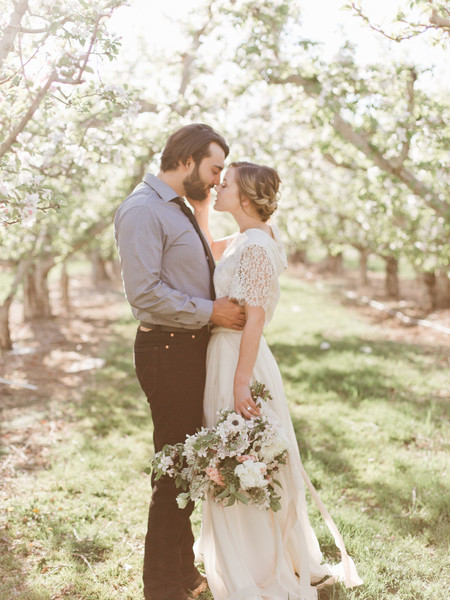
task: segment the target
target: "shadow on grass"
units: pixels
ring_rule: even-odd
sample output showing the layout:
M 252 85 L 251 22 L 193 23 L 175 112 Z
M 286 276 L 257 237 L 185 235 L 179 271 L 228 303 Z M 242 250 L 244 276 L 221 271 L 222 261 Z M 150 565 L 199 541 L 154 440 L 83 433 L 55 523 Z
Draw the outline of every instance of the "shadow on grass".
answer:
M 20 600 L 49 600 L 51 595 L 43 590 L 34 590 L 29 588 L 26 582 L 28 569 L 23 558 L 16 553 L 11 552 L 6 537 L 0 537 L 0 600 L 11 600 L 14 598 L 20 598 Z
M 356 411 L 364 403 L 378 404 L 422 422 L 431 414 L 437 423 L 446 413 L 445 401 L 422 385 L 414 386 L 395 368 L 387 370 L 386 365 L 398 361 L 412 365 L 422 379 L 426 381 L 431 354 L 419 346 L 401 343 L 371 341 L 351 336 L 331 342 L 331 348 L 326 352 L 320 349 L 321 335 L 316 335 L 309 344 L 272 344 L 271 348 L 281 368 L 285 382 L 301 392 L 306 404 L 311 392 L 318 404 L 313 426 L 320 431 L 320 436 L 311 433 L 304 435 L 309 423 L 294 414 L 293 421 L 302 457 L 312 456 L 319 469 L 318 474 L 308 473 L 318 491 L 328 485 L 326 477 L 327 472 L 335 490 L 351 489 L 350 512 L 357 517 L 354 524 L 347 511 L 344 523 L 336 522 L 343 532 L 351 554 L 353 538 L 355 558 L 358 538 L 370 539 L 374 534 L 373 526 L 375 522 L 380 530 L 386 528 L 400 538 L 419 536 L 438 549 L 444 549 L 449 535 L 449 524 L 445 515 L 447 510 L 444 490 L 431 490 L 423 472 L 418 476 L 412 463 L 402 471 L 387 474 L 382 472 L 372 481 L 370 493 L 373 503 L 362 518 L 360 509 L 368 495 L 367 485 L 349 456 L 356 443 L 355 432 L 339 429 L 329 414 L 320 415 L 322 397 Z M 104 369 L 97 373 L 92 387 L 78 408 L 78 415 L 95 436 L 104 437 L 114 432 L 129 436 L 144 431 L 151 432 L 151 416 L 145 397 L 137 381 L 132 361 L 133 325 L 124 321 L 111 336 Z M 350 598 L 366 598 L 363 590 L 348 591 L 338 585 L 320 591 L 319 600 L 344 600 Z M 72 552 L 85 556 L 88 561 L 102 560 L 102 548 L 86 541 L 84 551 L 73 548 Z M 320 535 L 321 546 L 326 558 L 338 559 L 334 544 L 327 534 Z M 398 439 L 391 438 L 390 451 L 407 448 L 407 439 L 400 433 Z M 416 488 L 419 501 L 416 506 L 412 506 L 411 493 Z M 360 349 L 369 345 L 372 351 L 368 355 Z M 335 516 L 339 511 L 330 504 L 330 512 Z M 431 360 L 438 360 L 437 352 Z
M 64 550 L 69 555 L 74 557 L 75 561 L 83 571 L 90 567 L 89 565 L 105 561 L 112 550 L 110 544 L 97 535 L 90 537 L 79 537 L 75 531 L 75 526 L 69 518 L 62 520 L 49 520 L 47 532 L 51 532 L 51 545 L 54 550 Z
M 104 367 L 96 373 L 94 382 L 77 409 L 77 416 L 85 422 L 86 426 L 90 427 L 96 436 L 106 436 L 113 431 L 125 435 L 130 435 L 137 430 L 152 432 L 152 425 L 149 407 L 145 396 L 140 387 L 135 373 L 132 356 L 132 347 L 134 340 L 134 329 L 125 322 L 126 327 L 117 328 L 108 341 L 108 348 L 105 355 L 106 363 Z
M 382 402 L 399 403 L 407 401 L 409 410 L 413 409 L 415 417 L 422 419 L 427 417 L 428 412 L 432 407 L 435 418 L 445 417 L 448 413 L 448 404 L 446 400 L 435 395 L 427 389 L 422 393 L 416 391 L 406 382 L 400 380 L 401 374 L 398 376 L 387 373 L 384 366 L 391 361 L 412 364 L 421 377 L 426 378 L 429 371 L 429 365 L 423 360 L 428 354 L 422 347 L 403 343 L 369 341 L 356 337 L 347 337 L 332 342 L 330 350 L 324 351 L 319 348 L 323 338 L 317 334 L 311 344 L 271 344 L 271 349 L 280 367 L 285 382 L 295 384 L 301 383 L 306 390 L 315 393 L 335 393 L 343 403 L 356 407 L 364 400 Z M 434 360 L 439 361 L 437 353 Z M 366 363 L 369 356 L 371 364 Z M 368 347 L 370 351 L 366 354 Z
M 424 423 L 432 417 L 437 430 L 446 419 L 448 404 L 427 386 L 430 363 L 429 353 L 419 346 L 392 342 L 369 342 L 359 337 L 349 337 L 332 342 L 327 352 L 320 349 L 321 338 L 318 334 L 310 344 L 272 344 L 271 348 L 280 366 L 285 384 L 291 384 L 293 390 L 301 389 L 301 404 L 308 404 L 308 393 L 318 410 L 314 416 L 314 433 L 310 433 L 309 423 L 294 412 L 292 419 L 302 457 L 313 457 L 313 462 L 319 466 L 318 476 L 310 471 L 309 475 L 317 490 L 327 486 L 326 473 L 330 474 L 332 485 L 352 489 L 354 508 L 359 510 L 359 505 L 368 511 L 367 515 L 402 537 L 421 536 L 429 545 L 445 549 L 450 535 L 449 502 L 444 484 L 430 484 L 430 474 L 424 462 L 416 461 L 411 453 L 404 461 L 401 454 L 407 451 L 416 452 L 409 422 Z M 355 431 L 348 430 L 334 421 L 328 412 L 324 417 L 320 413 L 331 400 L 332 410 L 339 411 L 340 405 L 347 416 L 349 407 L 355 411 L 355 421 L 360 418 L 368 401 L 385 410 L 382 418 L 386 421 L 395 413 L 400 424 L 407 423 L 404 429 L 395 430 L 394 426 L 389 429 L 389 445 L 384 456 L 389 467 L 375 476 L 368 491 L 367 482 L 358 474 L 358 470 L 346 456 L 351 456 L 353 448 L 365 443 Z M 408 380 L 404 364 L 413 365 L 419 376 L 419 383 Z M 320 598 L 345 598 L 346 591 L 323 591 Z M 332 555 L 334 546 L 321 541 L 322 549 Z M 399 368 L 385 369 L 389 361 L 394 361 Z M 370 345 L 371 352 L 366 354 L 360 349 Z M 435 353 L 434 360 L 439 361 L 439 352 Z

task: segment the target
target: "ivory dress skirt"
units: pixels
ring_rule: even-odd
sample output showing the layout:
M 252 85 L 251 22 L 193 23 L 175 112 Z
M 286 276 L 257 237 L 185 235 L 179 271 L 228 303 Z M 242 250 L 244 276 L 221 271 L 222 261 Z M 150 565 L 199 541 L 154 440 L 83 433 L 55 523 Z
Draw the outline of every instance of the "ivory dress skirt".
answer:
M 287 434 L 290 443 L 288 463 L 281 469 L 279 479 L 281 483 L 281 510 L 275 512 L 237 503 L 229 507 L 223 507 L 210 500 L 204 502 L 201 535 L 196 547 L 197 558 L 204 562 L 207 579 L 215 600 L 312 600 L 317 598 L 317 583 L 327 577 L 329 583 L 342 580 L 348 588 L 362 583 L 352 560 L 346 552 L 342 538 L 308 478 L 301 462 L 296 438 L 286 402 L 279 368 L 264 338 L 262 336 L 252 379 L 265 383 L 274 400 L 267 402 Z M 207 375 L 204 398 L 204 424 L 208 427 L 216 425 L 219 409 L 234 409 L 233 384 L 242 333 L 216 327 L 212 333 L 207 356 Z M 309 488 L 341 552 L 342 562 L 334 566 L 324 564 L 318 541 L 309 520 L 305 495 L 305 485 Z

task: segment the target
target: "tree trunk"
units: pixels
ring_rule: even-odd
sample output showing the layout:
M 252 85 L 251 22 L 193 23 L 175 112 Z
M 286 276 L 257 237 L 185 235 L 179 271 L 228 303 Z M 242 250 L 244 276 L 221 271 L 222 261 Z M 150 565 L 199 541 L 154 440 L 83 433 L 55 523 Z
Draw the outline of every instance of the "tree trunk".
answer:
M 48 318 L 52 317 L 47 278 L 50 270 L 54 264 L 53 260 L 37 260 L 29 269 L 24 278 L 23 302 L 24 314 L 24 320 L 31 320 L 37 318 Z
M 9 311 L 11 303 L 10 301 L 0 305 L 0 351 L 7 351 L 12 349 L 12 342 L 10 333 L 9 322 Z
M 70 297 L 69 290 L 69 277 L 67 271 L 66 263 L 62 263 L 62 268 L 60 281 L 61 303 L 62 308 L 64 312 L 68 315 L 71 311 Z
M 369 253 L 368 249 L 364 248 L 358 248 L 359 254 L 359 282 L 361 286 L 369 286 L 368 271 L 368 261 Z
M 437 303 L 436 275 L 435 272 L 422 272 L 421 275 L 421 279 L 423 286 L 422 302 L 422 307 L 427 310 L 433 310 L 437 307 Z
M 28 0 L 23 0 L 14 3 L 14 10 L 10 17 L 9 25 L 4 29 L 4 33 L 3 37 L 0 41 L 0 67 L 2 66 L 4 61 L 13 48 L 16 36 L 19 31 L 22 19 L 28 8 Z
M 0 351 L 7 351 L 12 349 L 12 341 L 10 333 L 9 320 L 9 313 L 11 305 L 24 275 L 29 267 L 29 264 L 27 260 L 21 260 L 16 266 L 16 273 L 8 294 L 0 308 Z
M 344 272 L 343 265 L 343 253 L 339 252 L 338 254 L 334 255 L 328 253 L 324 261 L 323 268 L 324 271 L 335 275 L 340 275 Z
M 119 260 L 115 258 L 111 258 L 109 263 L 111 266 L 111 271 L 113 274 L 113 276 L 120 279 L 121 277 L 121 266 Z
M 436 278 L 437 300 L 437 306 L 443 308 L 450 308 L 450 280 L 448 276 L 448 272 L 444 269 L 438 269 L 436 272 Z
M 307 252 L 306 249 L 296 249 L 290 253 L 289 256 L 289 260 L 294 264 L 304 264 L 304 265 L 308 264 L 307 256 Z
M 94 285 L 104 282 L 109 280 L 110 278 L 107 272 L 105 262 L 98 251 L 95 250 L 90 253 L 90 258 L 92 265 L 92 280 Z
M 399 289 L 398 266 L 398 259 L 391 256 L 384 257 L 386 265 L 386 276 L 385 283 L 386 293 L 389 298 L 398 299 L 399 295 Z

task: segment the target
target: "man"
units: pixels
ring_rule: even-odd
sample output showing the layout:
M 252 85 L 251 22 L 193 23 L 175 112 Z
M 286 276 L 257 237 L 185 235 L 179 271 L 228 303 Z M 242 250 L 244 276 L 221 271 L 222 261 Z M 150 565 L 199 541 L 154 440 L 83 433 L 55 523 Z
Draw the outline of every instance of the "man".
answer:
M 209 248 L 189 210 L 182 200 L 182 195 L 200 202 L 209 196 L 211 188 L 220 183 L 220 176 L 229 149 L 224 139 L 207 125 L 193 124 L 181 128 L 169 137 L 161 158 L 161 169 L 157 176 L 147 174 L 144 180 L 120 206 L 115 217 L 115 234 L 120 256 L 125 293 L 135 318 L 139 321 L 134 350 L 136 374 L 150 405 L 154 427 L 154 444 L 156 453 L 166 444 L 184 442 L 186 435 L 194 433 L 202 424 L 202 405 L 205 376 L 205 363 L 210 323 L 235 329 L 242 329 L 245 319 L 242 308 L 225 298 L 215 300 L 212 282 L 213 261 Z M 166 476 L 156 481 L 152 480 L 153 486 L 145 545 L 144 568 L 144 595 L 146 600 L 186 600 L 189 592 L 198 588 L 205 581 L 194 566 L 193 537 L 190 521 L 193 504 L 182 510 L 176 504 L 177 490 L 172 479 Z

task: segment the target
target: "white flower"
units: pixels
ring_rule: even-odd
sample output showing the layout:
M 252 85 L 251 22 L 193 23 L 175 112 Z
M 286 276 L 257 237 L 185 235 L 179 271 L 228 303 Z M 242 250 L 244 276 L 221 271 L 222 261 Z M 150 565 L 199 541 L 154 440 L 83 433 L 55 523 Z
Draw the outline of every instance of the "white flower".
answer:
M 266 465 L 261 462 L 255 462 L 251 460 L 248 460 L 237 466 L 234 471 L 239 478 L 242 489 L 246 490 L 255 487 L 261 488 L 266 486 L 268 483 L 263 474 L 266 469 Z
M 234 431 L 238 431 L 246 425 L 246 421 L 242 416 L 235 413 L 231 413 L 224 422 L 224 423 L 229 430 Z
M 189 462 L 195 459 L 196 455 L 196 452 L 193 446 L 196 442 L 196 437 L 197 436 L 193 435 L 191 436 L 187 436 L 185 441 L 183 454 Z
M 185 494 L 179 494 L 176 499 L 176 500 L 178 507 L 178 508 L 183 509 L 186 507 L 189 502 L 189 498 L 188 496 L 187 498 Z
M 173 460 L 168 456 L 162 456 L 159 463 L 159 466 L 163 472 L 167 473 L 168 469 L 174 465 Z
M 216 430 L 217 435 L 219 436 L 223 443 L 227 443 L 229 439 L 235 436 L 242 431 L 245 431 L 246 424 L 246 420 L 241 416 L 233 412 L 227 416 L 225 420 L 217 425 Z
M 275 457 L 285 451 L 288 447 L 288 442 L 281 432 L 278 436 L 271 440 L 267 443 L 262 445 L 259 454 L 262 459 L 267 463 L 269 463 L 273 461 Z
M 19 173 L 18 177 L 19 183 L 23 185 L 27 185 L 31 183 L 33 181 L 33 177 L 32 173 L 28 170 L 23 170 Z

